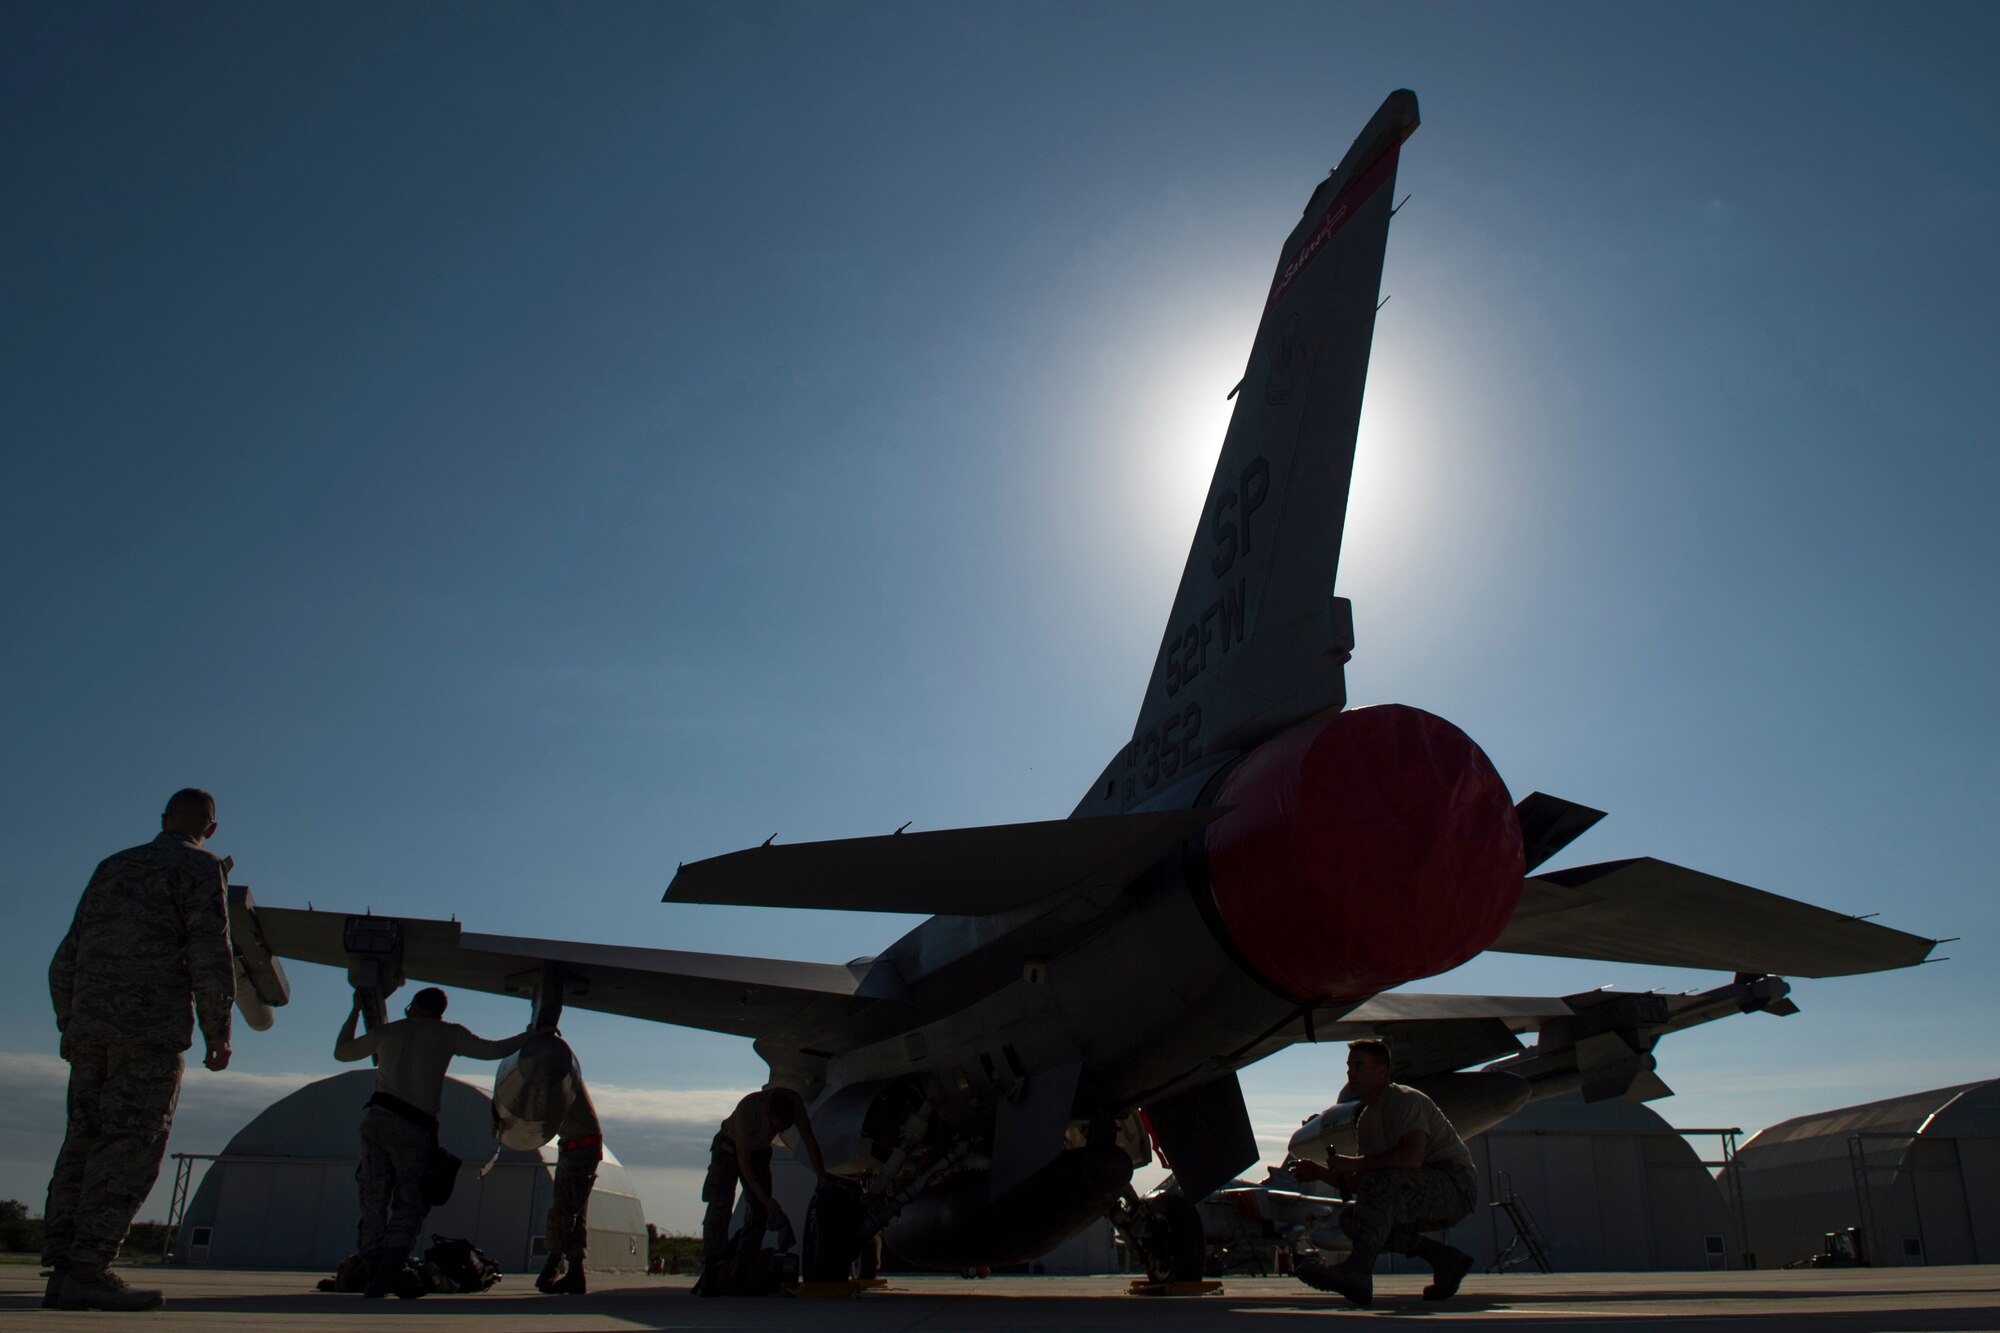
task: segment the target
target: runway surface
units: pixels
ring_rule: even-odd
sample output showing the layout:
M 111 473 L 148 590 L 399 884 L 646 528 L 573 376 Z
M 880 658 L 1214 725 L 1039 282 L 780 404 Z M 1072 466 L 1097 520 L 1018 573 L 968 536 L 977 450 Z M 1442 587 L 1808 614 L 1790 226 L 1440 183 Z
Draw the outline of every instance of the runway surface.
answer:
M 687 1278 L 595 1274 L 586 1297 L 543 1297 L 519 1274 L 483 1295 L 373 1301 L 312 1291 L 317 1274 L 141 1267 L 121 1269 L 134 1284 L 164 1288 L 167 1308 L 140 1316 L 39 1310 L 42 1283 L 31 1266 L 0 1269 L 0 1327 L 78 1327 L 81 1321 L 185 1328 L 301 1329 L 335 1333 L 379 1329 L 390 1319 L 461 1331 L 589 1333 L 660 1329 L 1072 1330 L 1241 1329 L 1246 1333 L 1306 1321 L 1424 1321 L 1462 1330 L 1562 1326 L 1672 1329 L 1692 1333 L 1810 1330 L 1814 1333 L 1884 1333 L 1891 1330 L 2000 1330 L 2000 1266 L 1666 1274 L 1472 1275 L 1460 1297 L 1438 1305 L 1421 1301 L 1419 1276 L 1380 1279 L 1375 1307 L 1361 1311 L 1286 1278 L 1227 1279 L 1221 1294 L 1182 1298 L 1131 1297 L 1119 1277 L 891 1278 L 890 1287 L 844 1300 L 690 1298 Z

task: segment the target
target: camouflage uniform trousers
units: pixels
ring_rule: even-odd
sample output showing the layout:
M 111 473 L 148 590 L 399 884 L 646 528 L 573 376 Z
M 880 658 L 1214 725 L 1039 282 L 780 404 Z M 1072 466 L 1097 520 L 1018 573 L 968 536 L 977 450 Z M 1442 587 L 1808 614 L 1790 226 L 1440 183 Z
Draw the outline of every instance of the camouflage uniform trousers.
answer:
M 1354 1203 L 1340 1215 L 1340 1226 L 1360 1254 L 1375 1255 L 1385 1250 L 1408 1254 L 1415 1253 L 1423 1231 L 1441 1230 L 1469 1216 L 1476 1203 L 1477 1178 L 1474 1169 L 1459 1163 L 1439 1163 L 1416 1169 L 1386 1169 L 1362 1175 L 1354 1188 Z
M 182 1051 L 151 1045 L 71 1045 L 67 1130 L 50 1182 L 45 1210 L 43 1262 L 88 1267 L 114 1262 L 134 1216 L 156 1182 L 177 1104 L 183 1065 Z
M 703 1222 L 704 1264 L 718 1264 L 727 1246 L 739 1180 L 746 1169 L 754 1173 L 758 1183 L 769 1193 L 772 1182 L 770 1149 L 751 1150 L 748 1162 L 739 1164 L 733 1139 L 726 1133 L 716 1135 L 711 1146 L 711 1159 L 700 1197 L 707 1205 Z M 746 1192 L 749 1199 L 743 1232 L 754 1239 L 761 1239 L 768 1220 L 766 1210 L 753 1193 Z
M 367 1257 L 382 1251 L 410 1251 L 418 1240 L 428 1208 L 423 1191 L 423 1180 L 434 1137 L 432 1131 L 378 1105 L 367 1109 L 360 1125 L 361 1155 L 356 1175 L 361 1203 L 356 1250 Z
M 587 1205 L 603 1155 L 602 1143 L 591 1143 L 574 1148 L 560 1147 L 554 1181 L 552 1203 L 546 1221 L 546 1245 L 549 1255 L 562 1254 L 579 1261 L 587 1255 Z

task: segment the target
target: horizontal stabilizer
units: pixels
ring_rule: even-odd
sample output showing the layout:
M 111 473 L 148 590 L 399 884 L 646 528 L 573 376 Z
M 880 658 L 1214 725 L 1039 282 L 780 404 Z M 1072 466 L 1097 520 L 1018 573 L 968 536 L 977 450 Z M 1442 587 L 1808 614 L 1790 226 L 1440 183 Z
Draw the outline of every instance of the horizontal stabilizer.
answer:
M 1218 809 L 1195 809 L 1070 819 L 758 847 L 681 865 L 663 899 L 667 902 L 951 915 L 986 915 L 1024 907 L 1063 892 L 1127 883 L 1151 864 L 1181 845 L 1223 812 Z
M 470 933 L 454 922 L 401 917 L 402 970 L 410 980 L 502 994 L 532 995 L 546 965 L 556 964 L 565 976 L 565 1004 L 572 1007 L 753 1037 L 817 1029 L 884 1003 L 855 996 L 857 977 L 845 966 L 738 956 Z M 258 906 L 257 915 L 270 950 L 279 956 L 343 968 L 350 962 L 344 943 L 345 913 Z
M 1513 920 L 1491 948 L 1506 952 L 1777 975 L 1823 977 L 1887 970 L 1922 963 L 1937 942 L 1651 858 L 1639 858 L 1562 870 L 1528 878 Z
M 1526 869 L 1532 871 L 1551 858 L 1606 816 L 1604 812 L 1540 792 L 1533 792 L 1516 805 L 1516 812 L 1521 827 Z

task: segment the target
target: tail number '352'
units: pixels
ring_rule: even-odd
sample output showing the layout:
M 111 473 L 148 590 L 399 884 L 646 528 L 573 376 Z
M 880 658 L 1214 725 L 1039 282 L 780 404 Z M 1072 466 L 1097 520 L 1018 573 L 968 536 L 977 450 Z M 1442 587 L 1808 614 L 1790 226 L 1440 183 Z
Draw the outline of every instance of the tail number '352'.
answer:
M 1172 778 L 1183 766 L 1191 764 L 1202 756 L 1198 743 L 1202 719 L 1199 704 L 1189 704 L 1183 711 L 1171 714 L 1133 739 L 1126 749 L 1126 764 L 1123 778 L 1124 796 L 1129 800 L 1138 789 L 1151 790 L 1163 780 Z

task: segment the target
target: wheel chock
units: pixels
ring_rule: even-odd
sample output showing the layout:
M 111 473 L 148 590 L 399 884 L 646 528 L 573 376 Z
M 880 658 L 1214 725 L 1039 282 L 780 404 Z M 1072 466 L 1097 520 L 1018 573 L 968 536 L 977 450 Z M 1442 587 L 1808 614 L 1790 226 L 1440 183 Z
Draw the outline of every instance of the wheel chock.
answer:
M 1209 1295 L 1222 1293 L 1223 1285 L 1220 1281 L 1210 1280 L 1178 1281 L 1157 1281 L 1142 1278 L 1133 1280 L 1128 1288 L 1128 1295 L 1153 1297 L 1184 1297 Z
M 880 1278 L 865 1279 L 849 1279 L 833 1282 L 814 1282 L 794 1281 L 786 1283 L 783 1289 L 784 1294 L 804 1299 L 844 1299 L 851 1298 L 865 1291 L 886 1286 L 888 1280 Z

